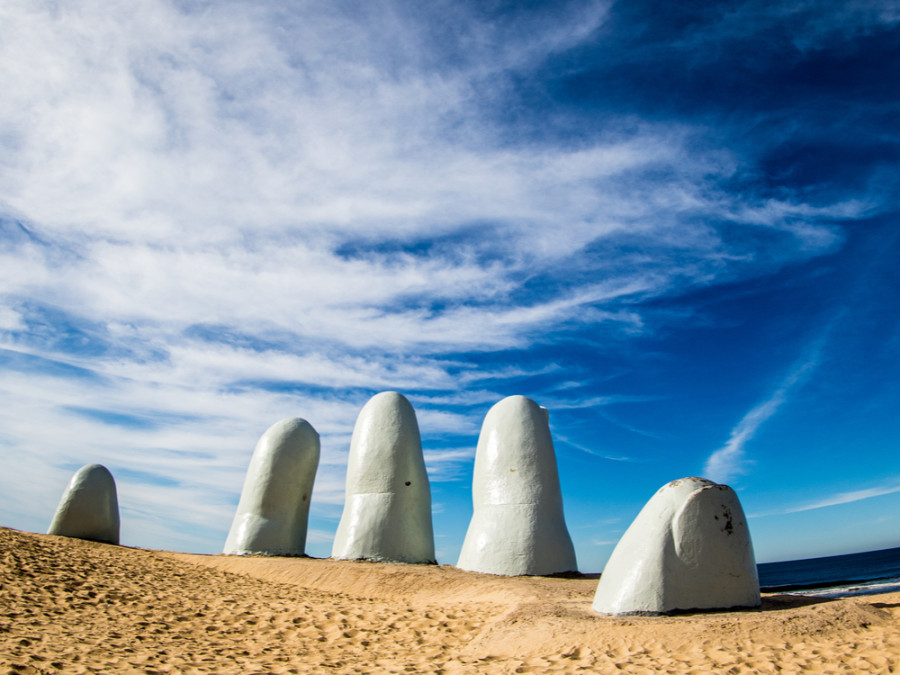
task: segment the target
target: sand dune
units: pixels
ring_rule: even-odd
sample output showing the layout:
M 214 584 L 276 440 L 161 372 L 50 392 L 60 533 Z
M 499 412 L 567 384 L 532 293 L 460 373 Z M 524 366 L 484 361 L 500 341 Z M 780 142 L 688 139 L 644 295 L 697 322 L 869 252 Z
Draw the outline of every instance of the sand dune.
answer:
M 900 672 L 900 593 L 832 601 L 783 596 L 766 596 L 761 610 L 656 617 L 603 618 L 589 611 L 596 578 L 504 578 L 464 572 L 448 566 L 412 566 L 302 559 L 201 556 L 127 548 L 0 529 L 0 673 L 102 672 L 267 673 L 435 673 L 618 672 L 651 673 Z

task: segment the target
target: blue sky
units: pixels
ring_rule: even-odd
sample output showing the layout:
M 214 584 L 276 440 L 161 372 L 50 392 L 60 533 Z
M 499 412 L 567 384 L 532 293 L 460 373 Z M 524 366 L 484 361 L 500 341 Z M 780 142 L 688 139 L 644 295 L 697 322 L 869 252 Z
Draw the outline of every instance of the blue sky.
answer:
M 569 525 L 582 571 L 598 571 L 638 510 L 662 483 L 692 474 L 732 484 L 748 513 L 758 560 L 768 561 L 900 546 L 900 222 L 900 95 L 900 5 L 896 2 L 309 2 L 7 1 L 0 7 L 0 392 L 0 524 L 44 532 L 70 474 L 84 463 L 103 462 L 117 476 L 125 544 L 197 552 L 221 551 L 254 443 L 270 424 L 286 416 L 305 417 L 322 435 L 322 458 L 314 491 L 308 552 L 327 557 L 340 514 L 349 438 L 360 407 L 377 391 L 401 390 L 416 407 L 432 485 L 439 562 L 455 563 L 470 516 L 472 459 L 483 415 L 500 397 L 522 393 L 549 408 Z

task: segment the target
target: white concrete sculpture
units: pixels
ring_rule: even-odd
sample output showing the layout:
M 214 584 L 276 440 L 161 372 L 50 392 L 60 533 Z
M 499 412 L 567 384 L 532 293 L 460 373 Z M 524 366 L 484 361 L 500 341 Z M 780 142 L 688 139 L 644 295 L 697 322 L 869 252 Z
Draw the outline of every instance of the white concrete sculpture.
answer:
M 435 563 L 430 490 L 415 412 L 407 399 L 397 392 L 383 392 L 371 398 L 359 413 L 351 441 L 347 474 L 345 507 L 334 540 L 332 557 L 337 559 L 366 560 L 411 563 Z
M 319 435 L 307 421 L 299 418 L 287 418 L 275 423 L 265 432 L 256 445 L 249 465 L 239 503 L 224 549 L 225 554 L 245 555 L 302 556 L 305 552 L 310 500 L 320 455 Z
M 116 486 L 114 478 L 107 468 L 97 463 L 84 466 L 74 474 L 62 496 L 47 533 L 52 534 L 114 544 L 119 544 L 120 522 Z
M 485 417 L 477 446 L 473 480 L 473 514 L 457 565 L 460 569 L 502 575 L 546 575 L 577 570 L 574 548 L 565 523 L 557 466 L 549 424 L 548 411 L 526 397 L 511 396 L 495 404 Z
M 678 610 L 717 609 L 760 606 L 759 584 L 752 544 L 744 513 L 737 496 L 731 488 L 705 479 L 691 477 L 674 481 L 661 488 L 647 503 L 617 544 L 600 578 L 593 603 L 593 610 L 605 614 L 663 614 Z

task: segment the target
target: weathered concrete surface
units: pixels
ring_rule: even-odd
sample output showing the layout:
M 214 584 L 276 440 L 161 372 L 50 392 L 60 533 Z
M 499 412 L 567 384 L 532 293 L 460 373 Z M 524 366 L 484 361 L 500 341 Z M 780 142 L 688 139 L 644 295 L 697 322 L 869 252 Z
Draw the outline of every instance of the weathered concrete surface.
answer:
M 320 455 L 319 435 L 307 421 L 299 418 L 287 418 L 272 425 L 262 436 L 255 447 L 247 472 L 239 504 L 224 549 L 224 553 L 241 555 L 250 554 L 296 556 L 304 555 L 307 532 L 310 500 Z
M 119 544 L 120 522 L 116 487 L 114 478 L 107 468 L 98 464 L 90 464 L 83 467 L 74 474 L 62 496 L 48 530 L 49 534 L 115 544 Z
M 419 563 L 435 563 L 430 487 L 424 461 L 416 415 L 409 401 L 398 392 L 383 392 L 370 399 L 359 414 L 351 441 L 348 465 L 345 506 L 333 545 L 332 557 L 338 559 L 361 559 L 390 562 Z
M 548 411 L 524 396 L 511 396 L 495 404 L 484 419 L 476 451 L 473 481 L 473 514 L 457 565 L 460 569 L 508 576 L 527 575 L 545 575 L 577 570 L 577 564 L 573 545 L 565 523 L 557 466 L 549 424 Z
M 679 610 L 754 607 L 761 603 L 755 558 L 745 516 L 737 496 L 731 488 L 705 479 L 692 477 L 674 481 L 662 487 L 648 502 L 619 541 L 600 578 L 593 603 L 593 610 L 605 614 L 661 614 Z

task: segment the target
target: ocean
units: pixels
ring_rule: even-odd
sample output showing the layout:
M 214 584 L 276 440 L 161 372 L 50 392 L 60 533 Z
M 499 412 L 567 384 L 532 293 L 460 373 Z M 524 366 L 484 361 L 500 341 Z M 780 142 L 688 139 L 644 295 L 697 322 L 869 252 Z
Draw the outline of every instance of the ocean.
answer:
M 779 592 L 832 598 L 900 591 L 900 547 L 883 550 L 802 560 L 758 564 L 758 568 L 761 591 L 766 592 Z

